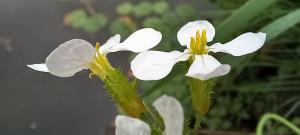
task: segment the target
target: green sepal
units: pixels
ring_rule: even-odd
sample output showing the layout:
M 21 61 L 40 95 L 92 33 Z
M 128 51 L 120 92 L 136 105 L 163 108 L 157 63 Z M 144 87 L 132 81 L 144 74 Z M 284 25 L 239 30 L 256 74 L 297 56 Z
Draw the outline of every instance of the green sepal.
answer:
M 136 80 L 130 80 L 120 71 L 122 70 L 112 68 L 111 70 L 107 72 L 107 76 L 106 77 L 103 81 L 104 81 L 105 87 L 107 89 L 108 93 L 112 98 L 122 109 L 125 112 L 130 116 L 133 117 L 140 117 L 140 116 L 145 110 L 145 109 L 144 105 L 139 96 L 137 93 L 137 85 Z
M 192 102 L 194 109 L 202 115 L 206 115 L 209 110 L 211 103 L 211 98 L 213 85 L 214 85 L 212 81 L 210 80 L 202 80 L 191 78 L 189 76 L 188 81 L 191 91 L 192 98 Z

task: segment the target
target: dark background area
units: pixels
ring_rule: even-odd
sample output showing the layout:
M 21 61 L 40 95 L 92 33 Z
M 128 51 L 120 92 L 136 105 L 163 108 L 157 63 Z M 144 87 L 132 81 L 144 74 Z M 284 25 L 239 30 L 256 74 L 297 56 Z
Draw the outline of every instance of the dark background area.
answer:
M 94 44 L 95 41 L 105 42 L 109 35 L 102 33 L 91 35 L 78 31 L 63 26 L 63 18 L 65 13 L 70 10 L 81 6 L 79 2 L 68 4 L 52 0 L 0 0 L 0 35 L 1 39 L 0 44 L 0 60 L 1 64 L 0 69 L 0 135 L 81 135 L 103 134 L 105 126 L 113 121 L 116 113 L 114 104 L 106 94 L 102 86 L 102 82 L 96 78 L 88 79 L 88 72 L 81 72 L 73 77 L 67 78 L 59 78 L 46 73 L 36 72 L 26 67 L 26 64 L 39 63 L 44 61 L 48 54 L 62 42 L 75 38 L 82 38 Z M 128 67 L 127 57 L 127 53 L 116 53 L 111 58 L 111 62 L 121 66 L 126 70 Z M 115 0 L 109 0 L 101 4 L 101 2 L 95 3 L 104 11 L 110 11 L 117 1 Z

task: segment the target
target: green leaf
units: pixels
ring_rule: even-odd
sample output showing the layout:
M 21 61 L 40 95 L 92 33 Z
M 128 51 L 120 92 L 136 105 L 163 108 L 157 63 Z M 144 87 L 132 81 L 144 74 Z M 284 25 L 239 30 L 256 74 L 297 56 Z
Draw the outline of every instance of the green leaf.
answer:
M 143 24 L 145 27 L 158 28 L 162 27 L 163 25 L 161 18 L 155 17 L 149 17 L 145 19 L 143 23 Z
M 126 17 L 121 17 L 123 18 L 119 18 L 113 21 L 110 26 L 110 32 L 114 34 L 119 34 L 123 36 L 128 36 L 129 34 L 137 29 L 136 26 L 136 25 L 130 18 Z
M 292 12 L 287 15 L 280 18 L 272 22 L 261 29 L 260 31 L 267 33 L 267 38 L 266 42 L 268 42 L 275 38 L 286 31 L 287 30 L 292 27 L 299 23 L 300 23 L 300 9 L 299 9 Z M 236 58 L 234 58 L 231 56 L 226 56 L 221 60 L 225 63 L 226 63 L 230 64 L 233 68 L 231 75 L 233 76 L 233 78 L 237 77 L 241 71 L 245 68 L 250 61 L 254 58 L 255 54 L 250 54 L 248 55 Z
M 169 4 L 167 2 L 163 1 L 159 1 L 155 3 L 154 3 L 153 7 L 153 11 L 158 14 L 161 14 L 165 12 L 169 9 Z
M 116 9 L 118 14 L 123 15 L 130 15 L 128 14 L 132 13 L 133 9 L 133 5 L 131 3 L 125 2 L 127 3 L 124 3 L 120 5 L 118 5 Z
M 298 9 L 294 11 L 285 16 L 282 17 L 274 21 L 263 28 L 260 31 L 267 33 L 267 41 L 269 41 L 273 39 L 281 34 L 290 28 L 294 26 L 300 22 L 300 9 Z
M 87 15 L 85 11 L 81 9 L 77 9 L 66 15 L 65 19 L 65 23 L 69 24 L 70 25 L 75 28 L 78 28 L 84 24 L 87 17 Z
M 184 19 L 187 19 L 195 15 L 196 11 L 191 5 L 187 4 L 179 4 L 176 8 L 176 12 L 179 16 L 180 17 Z
M 104 27 L 107 23 L 107 19 L 104 15 L 100 14 L 95 14 L 97 15 L 93 15 L 90 19 L 90 21 L 96 25 L 100 28 Z
M 97 15 L 93 15 L 92 17 L 86 19 L 84 24 L 81 26 L 83 30 L 84 29 L 86 32 L 93 33 L 94 33 L 98 31 L 105 26 L 106 26 L 107 21 L 106 17 L 100 14 L 95 14 Z
M 248 23 L 252 21 L 257 16 L 267 8 L 278 1 L 279 0 L 249 0 L 249 1 L 242 6 L 242 7 L 237 10 L 222 23 L 218 26 L 216 31 L 217 31 L 216 41 L 221 42 L 226 42 L 232 38 L 235 34 L 241 31 L 245 28 L 246 28 Z
M 106 26 L 107 22 L 107 18 L 103 15 L 99 13 L 96 14 L 91 16 L 88 16 L 85 10 L 79 9 L 78 10 L 74 10 L 74 11 L 68 14 L 67 15 L 65 18 L 65 23 L 76 29 L 81 29 L 89 33 L 94 33 L 98 31 L 105 26 Z
M 139 3 L 135 8 L 134 6 L 133 13 L 134 15 L 138 17 L 143 17 L 148 15 L 152 13 L 153 9 L 153 5 L 148 2 L 143 2 Z

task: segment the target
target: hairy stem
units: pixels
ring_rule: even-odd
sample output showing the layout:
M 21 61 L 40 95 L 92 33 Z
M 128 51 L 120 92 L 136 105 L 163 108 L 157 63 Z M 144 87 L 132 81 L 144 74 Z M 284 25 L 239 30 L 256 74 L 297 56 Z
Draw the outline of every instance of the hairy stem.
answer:
M 200 113 L 196 113 L 196 118 L 195 116 L 196 119 L 193 130 L 194 134 L 194 135 L 198 135 L 198 131 L 200 127 L 201 129 L 201 121 L 203 117 Z

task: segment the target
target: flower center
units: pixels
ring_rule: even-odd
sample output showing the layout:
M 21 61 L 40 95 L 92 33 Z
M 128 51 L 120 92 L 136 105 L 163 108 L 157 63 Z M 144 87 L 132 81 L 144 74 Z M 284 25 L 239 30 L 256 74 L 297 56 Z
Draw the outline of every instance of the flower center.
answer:
M 88 66 L 89 68 L 92 72 L 90 75 L 90 76 L 93 75 L 99 76 L 102 80 L 103 79 L 106 77 L 107 73 L 108 72 L 112 69 L 113 69 L 111 65 L 105 55 L 100 53 L 99 51 L 100 47 L 100 43 L 98 42 L 97 41 L 95 48 L 96 50 L 92 60 L 89 64 Z
M 190 49 L 193 54 L 199 54 L 199 55 L 203 54 L 207 54 L 208 52 L 207 47 L 207 43 L 206 30 L 204 30 L 201 32 L 201 36 L 200 33 L 200 32 L 199 29 L 196 33 L 196 36 L 195 37 L 191 37 L 190 44 Z

